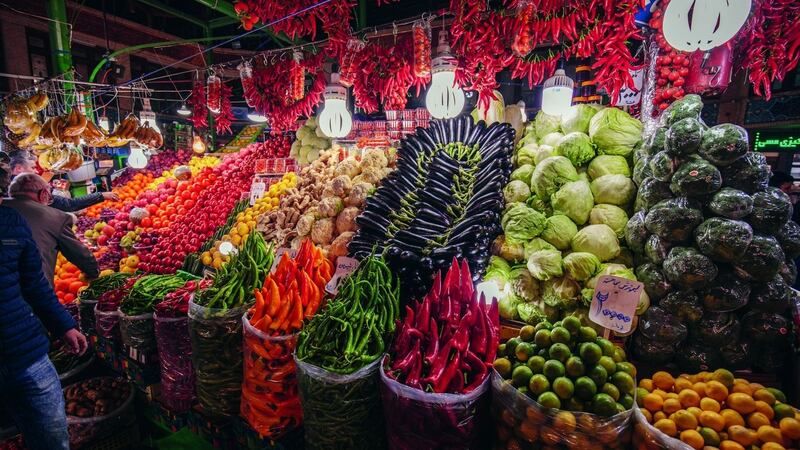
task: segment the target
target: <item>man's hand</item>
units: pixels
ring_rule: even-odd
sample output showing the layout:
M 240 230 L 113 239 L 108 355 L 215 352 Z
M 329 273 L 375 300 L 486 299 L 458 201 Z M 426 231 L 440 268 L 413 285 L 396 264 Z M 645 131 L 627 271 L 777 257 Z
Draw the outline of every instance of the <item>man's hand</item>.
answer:
M 103 192 L 101 193 L 104 199 L 105 200 L 118 201 L 119 197 L 117 193 L 111 192 Z
M 80 332 L 74 328 L 66 332 L 64 336 L 63 335 L 63 340 L 68 349 L 69 353 L 75 354 L 79 356 L 83 355 L 87 349 L 87 341 L 85 336 Z

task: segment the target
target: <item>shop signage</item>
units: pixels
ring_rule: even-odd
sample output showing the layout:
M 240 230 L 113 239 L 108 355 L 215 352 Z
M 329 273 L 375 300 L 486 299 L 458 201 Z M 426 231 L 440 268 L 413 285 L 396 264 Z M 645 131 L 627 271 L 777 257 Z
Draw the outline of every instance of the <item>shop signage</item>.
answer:
M 758 131 L 755 133 L 754 146 L 755 151 L 766 152 L 800 150 L 800 130 L 793 132 L 780 133 L 770 132 L 763 132 Z
M 644 285 L 639 282 L 613 276 L 601 276 L 598 281 L 589 311 L 589 319 L 598 324 L 615 332 L 626 333 L 631 330 L 634 316 Z

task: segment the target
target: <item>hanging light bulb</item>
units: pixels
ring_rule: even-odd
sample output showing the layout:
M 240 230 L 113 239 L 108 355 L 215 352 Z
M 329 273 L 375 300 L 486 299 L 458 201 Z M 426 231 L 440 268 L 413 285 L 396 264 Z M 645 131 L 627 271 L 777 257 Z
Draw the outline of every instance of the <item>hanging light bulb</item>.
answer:
M 193 138 L 192 149 L 195 154 L 201 154 L 205 153 L 206 149 L 206 146 L 203 141 L 199 135 L 195 135 Z
M 431 64 L 432 80 L 431 84 L 426 95 L 426 106 L 433 118 L 440 119 L 452 118 L 460 115 L 465 103 L 465 92 L 455 83 L 455 73 L 457 66 L 457 61 L 451 54 L 450 46 L 447 40 L 447 32 L 443 29 L 439 34 L 439 42 L 437 48 L 437 57 L 433 59 Z
M 187 108 L 185 103 L 180 104 L 182 105 L 175 111 L 180 115 L 184 116 L 188 116 L 192 114 L 191 110 Z
M 104 115 L 100 117 L 99 118 L 97 124 L 100 128 L 107 132 L 111 131 L 110 130 L 110 126 L 108 118 Z
M 708 51 L 725 43 L 734 37 L 742 28 L 749 15 L 753 0 L 738 0 L 720 1 L 676 0 L 670 2 L 664 10 L 663 23 L 663 30 L 664 38 L 670 46 L 679 51 L 692 52 L 697 50 Z
M 331 81 L 327 86 L 323 94 L 324 102 L 323 111 L 319 114 L 318 123 L 324 135 L 330 138 L 344 138 L 349 134 L 352 128 L 352 118 L 346 104 L 347 96 L 347 89 L 339 83 L 339 73 L 331 73 Z
M 559 116 L 567 111 L 572 104 L 574 81 L 566 75 L 563 68 L 558 68 L 552 77 L 548 78 L 543 85 L 542 102 L 542 111 L 549 115 Z
M 148 162 L 148 159 L 143 150 L 140 146 L 133 144 L 131 147 L 130 153 L 127 160 L 127 165 L 134 169 L 141 169 L 147 166 Z
M 247 118 L 253 122 L 258 123 L 264 123 L 268 121 L 267 117 L 255 111 L 251 111 L 247 114 Z
M 142 125 L 146 124 L 153 128 L 156 132 L 161 133 L 161 131 L 157 124 L 156 119 L 156 114 L 152 110 L 150 104 L 150 99 L 145 98 L 143 101 L 144 106 L 142 111 L 139 114 L 139 120 Z

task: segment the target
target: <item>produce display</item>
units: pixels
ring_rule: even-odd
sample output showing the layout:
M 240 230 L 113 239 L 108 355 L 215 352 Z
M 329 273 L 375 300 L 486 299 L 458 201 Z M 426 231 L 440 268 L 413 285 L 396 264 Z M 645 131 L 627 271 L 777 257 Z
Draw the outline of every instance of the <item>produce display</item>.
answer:
M 797 447 L 800 443 L 800 413 L 786 402 L 786 397 L 782 391 L 751 382 L 743 378 L 735 378 L 733 373 L 725 369 L 718 369 L 712 372 L 705 371 L 694 375 L 683 374 L 676 378 L 664 371 L 655 372 L 652 377 L 640 380 L 637 395 L 637 423 L 634 436 L 634 444 L 643 449 L 672 449 L 685 450 L 709 448 L 716 448 L 729 450 L 751 448 L 774 450 Z
M 484 122 L 473 123 L 469 117 L 432 122 L 428 129 L 418 128 L 416 134 L 404 138 L 398 151 L 396 168 L 367 201 L 363 213 L 355 220 L 359 228 L 349 245 L 349 253 L 361 259 L 374 250 L 384 254 L 388 264 L 401 279 L 403 288 L 411 296 L 421 297 L 429 290 L 435 271 L 445 269 L 454 257 L 467 259 L 471 272 L 477 277 L 485 270 L 489 256 L 489 244 L 500 232 L 500 210 L 503 204 L 501 189 L 506 183 L 511 170 L 511 157 L 514 135 L 511 125 L 495 123 L 487 127 Z
M 229 262 L 234 251 L 226 255 L 222 255 L 218 249 L 211 249 L 215 245 L 221 245 L 223 238 L 230 239 L 230 236 L 226 234 L 231 232 L 236 224 L 238 215 L 246 210 L 249 204 L 249 200 L 240 200 L 230 212 L 224 224 L 215 231 L 213 235 L 206 240 L 196 252 L 188 255 L 185 259 L 181 270 L 198 275 L 204 274 L 204 267 L 215 270 L 220 268 L 223 264 Z M 208 262 L 206 255 L 211 256 L 210 265 L 205 265 L 203 261 Z M 243 244 L 240 238 L 239 245 Z
M 296 135 L 297 139 L 292 145 L 290 149 L 289 156 L 295 158 L 300 165 L 307 165 L 318 159 L 322 151 L 331 147 L 331 142 L 322 132 L 321 128 L 318 126 L 316 117 L 309 117 L 302 126 L 297 129 Z
M 770 169 L 763 154 L 749 152 L 747 132 L 739 126 L 724 123 L 709 128 L 700 120 L 701 100 L 698 95 L 688 95 L 666 108 L 659 125 L 635 156 L 634 180 L 639 184 L 635 210 L 625 230 L 627 243 L 637 256 L 636 278 L 644 283 L 646 292 L 657 306 L 643 316 L 633 340 L 634 355 L 642 361 L 660 365 L 673 360 L 682 370 L 694 372 L 707 369 L 755 367 L 772 372 L 786 363 L 791 353 L 791 320 L 788 313 L 794 295 L 790 288 L 796 277 L 794 258 L 800 255 L 800 227 L 791 220 L 793 206 L 788 195 L 776 188 L 768 187 Z
M 77 299 L 81 292 L 87 285 L 84 275 L 80 271 L 77 266 L 66 260 L 66 258 L 59 252 L 57 256 L 54 279 L 54 289 L 58 299 L 61 304 L 71 304 Z
M 455 259 L 442 281 L 441 272 L 436 274 L 431 291 L 412 308 L 406 305 L 406 315 L 401 324 L 381 371 L 383 381 L 381 387 L 384 409 L 392 412 L 387 417 L 387 437 L 391 448 L 429 448 L 439 446 L 457 446 L 465 448 L 485 448 L 488 436 L 488 408 L 489 373 L 499 341 L 499 322 L 497 300 L 493 299 L 488 305 L 484 296 L 477 297 L 466 260 L 462 260 L 461 265 Z
M 125 380 L 108 377 L 99 377 L 85 380 L 75 383 L 64 388 L 70 448 L 77 448 L 94 440 L 114 433 L 134 419 L 135 413 L 133 406 L 134 397 L 130 383 Z
M 302 415 L 297 388 L 296 367 L 292 356 L 296 347 L 297 333 L 306 321 L 316 313 L 323 299 L 325 286 L 333 274 L 333 268 L 329 260 L 325 258 L 321 250 L 306 239 L 293 259 L 284 253 L 273 273 L 267 275 L 262 289 L 253 291 L 256 301 L 244 317 L 244 380 L 242 384 L 241 414 L 253 428 L 262 436 L 278 437 L 301 423 Z
M 102 275 L 91 281 L 85 289 L 80 292 L 79 297 L 80 316 L 81 318 L 80 324 L 82 332 L 87 332 L 95 329 L 95 315 L 94 311 L 99 299 L 108 293 L 123 287 L 131 276 L 131 274 L 119 272 Z

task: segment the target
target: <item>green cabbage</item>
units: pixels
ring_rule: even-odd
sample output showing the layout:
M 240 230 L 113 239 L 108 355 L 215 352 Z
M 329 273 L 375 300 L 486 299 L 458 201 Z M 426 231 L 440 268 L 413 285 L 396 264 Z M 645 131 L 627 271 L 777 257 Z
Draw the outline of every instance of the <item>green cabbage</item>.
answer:
M 586 252 L 591 253 L 598 257 L 601 261 L 607 261 L 616 257 L 620 252 L 620 248 L 619 241 L 615 232 L 608 226 L 604 224 L 588 225 L 580 230 L 573 238 L 571 244 L 572 250 L 576 252 Z
M 593 180 L 591 184 L 591 191 L 595 199 L 595 203 L 606 203 L 621 206 L 626 206 L 634 199 L 636 192 L 636 187 L 631 179 L 623 175 L 605 175 Z
M 544 145 L 539 145 L 539 146 L 536 152 L 533 157 L 534 163 L 538 165 L 545 159 L 555 155 L 555 151 L 553 147 L 549 145 Z
M 524 259 L 526 260 L 534 253 L 541 250 L 549 250 L 556 251 L 557 249 L 551 244 L 541 238 L 535 238 L 523 244 Z
M 643 128 L 642 123 L 624 111 L 616 108 L 605 108 L 591 118 L 589 129 L 589 135 L 596 146 L 599 154 L 606 154 L 624 156 L 628 156 L 640 141 Z
M 594 203 L 592 191 L 588 182 L 584 180 L 580 180 L 564 184 L 556 193 L 551 196 L 551 203 L 554 214 L 564 214 L 577 224 L 581 225 L 587 222 L 589 215 Z
M 509 275 L 509 285 L 513 294 L 525 301 L 532 301 L 536 299 L 540 296 L 539 283 L 528 270 L 526 266 L 521 265 L 513 267 Z
M 506 261 L 516 262 L 521 261 L 526 259 L 525 256 L 523 243 L 508 243 L 505 238 L 505 235 L 500 235 L 493 241 L 492 248 L 492 255 L 498 255 Z
M 507 242 L 512 243 L 516 243 L 528 241 L 538 236 L 544 229 L 546 218 L 543 214 L 523 204 L 515 204 L 504 213 L 501 220 L 501 224 L 505 234 Z
M 631 171 L 627 161 L 624 157 L 616 155 L 599 155 L 591 161 L 587 169 L 587 173 L 592 180 L 607 175 L 622 175 L 627 177 L 631 177 Z
M 588 135 L 580 132 L 573 132 L 563 136 L 557 143 L 555 149 L 557 155 L 564 156 L 568 158 L 574 166 L 578 167 L 583 165 L 592 160 L 595 155 L 594 147 Z
M 578 175 L 576 169 L 568 159 L 562 156 L 553 156 L 545 159 L 535 167 L 531 180 L 531 188 L 540 199 L 549 199 L 551 195 L 558 191 L 564 184 L 578 179 Z
M 509 320 L 514 320 L 519 318 L 517 310 L 517 306 L 522 303 L 521 299 L 512 294 L 504 295 L 498 302 L 499 310 L 499 316 L 504 319 Z
M 552 209 L 549 204 L 535 195 L 531 195 L 525 203 L 528 206 L 536 210 L 545 214 L 545 215 L 549 215 L 552 213 Z
M 558 214 L 547 218 L 546 225 L 540 237 L 560 250 L 564 250 L 570 247 L 571 240 L 577 232 L 577 227 L 573 221 L 568 216 Z
M 584 133 L 588 133 L 591 118 L 597 113 L 597 109 L 589 105 L 583 104 L 578 104 L 570 107 L 561 117 L 561 127 L 564 133 L 579 132 Z
M 524 164 L 519 167 L 512 172 L 510 176 L 510 180 L 516 180 L 523 181 L 527 185 L 529 185 L 534 168 L 533 164 Z
M 539 110 L 533 121 L 534 130 L 537 138 L 541 140 L 547 134 L 560 131 L 560 116 L 551 116 Z
M 527 268 L 533 277 L 539 280 L 546 281 L 552 278 L 563 275 L 562 261 L 561 254 L 558 250 L 539 250 L 530 255 L 527 262 Z
M 514 156 L 514 163 L 518 166 L 522 166 L 528 164 L 535 164 L 534 160 L 536 155 L 539 151 L 539 146 L 534 142 L 530 142 L 518 148 Z
M 542 296 L 544 302 L 547 306 L 556 307 L 565 310 L 569 310 L 573 309 L 577 306 L 578 298 L 581 294 L 581 287 L 576 281 L 568 277 L 557 277 L 543 283 Z
M 506 203 L 521 202 L 525 202 L 531 194 L 528 184 L 523 181 L 517 180 L 512 180 L 503 188 L 503 193 Z
M 602 264 L 598 258 L 594 254 L 586 252 L 574 252 L 565 256 L 563 260 L 563 264 L 567 275 L 576 280 L 583 281 L 590 279 L 600 270 Z
M 548 134 L 544 136 L 540 139 L 540 144 L 549 146 L 556 147 L 558 143 L 564 136 L 561 132 L 554 132 Z
M 607 204 L 596 204 L 590 212 L 589 221 L 590 224 L 603 224 L 607 225 L 614 230 L 618 238 L 622 238 L 624 236 L 626 227 L 628 220 L 628 215 L 624 210 L 615 205 Z
M 538 306 L 532 303 L 517 303 L 517 311 L 520 319 L 530 325 L 535 325 L 539 323 L 547 320 L 547 316 L 545 314 Z
M 501 286 L 505 285 L 509 280 L 512 268 L 504 259 L 498 256 L 490 256 L 489 264 L 484 275 L 483 280 L 487 281 L 492 280 L 496 281 Z

